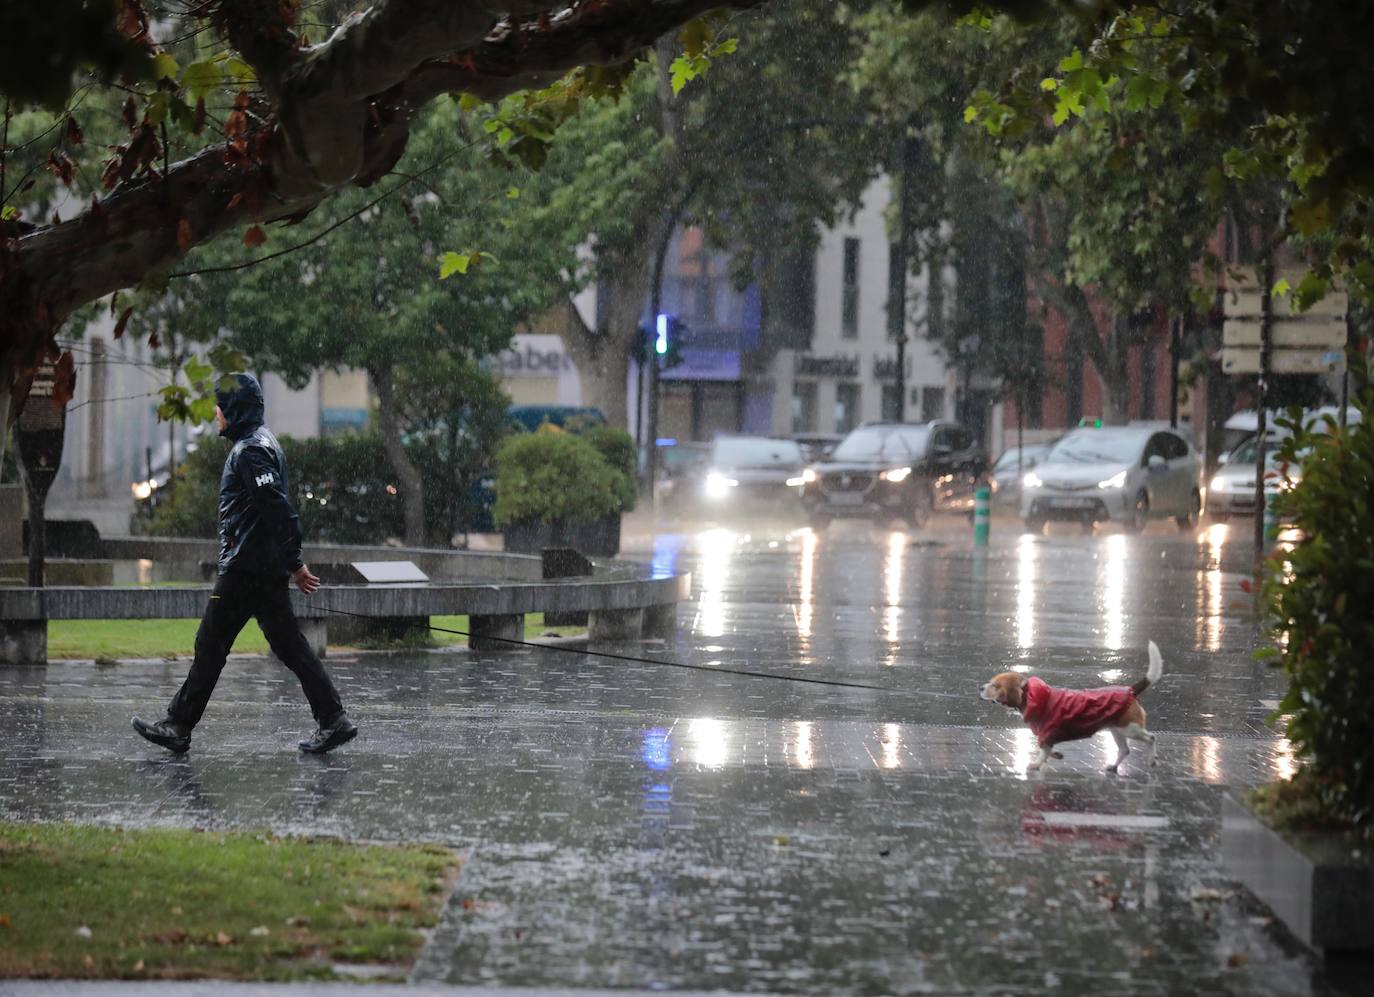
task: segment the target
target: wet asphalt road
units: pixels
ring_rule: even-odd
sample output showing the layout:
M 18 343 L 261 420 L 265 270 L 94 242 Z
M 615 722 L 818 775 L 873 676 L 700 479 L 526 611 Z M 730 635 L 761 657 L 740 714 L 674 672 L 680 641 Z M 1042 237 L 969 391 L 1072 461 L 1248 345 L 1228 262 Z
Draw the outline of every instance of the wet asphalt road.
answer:
M 1249 658 L 1259 639 L 1239 584 L 1251 554 L 1221 526 L 1184 535 L 1158 525 L 1144 536 L 996 533 L 990 549 L 974 550 L 965 525 L 947 522 L 917 535 L 841 524 L 822 536 L 778 526 L 696 529 L 631 539 L 630 556 L 694 575 L 693 602 L 680 608 L 677 639 L 645 650 L 697 664 L 878 684 L 885 692 L 829 688 L 635 665 L 552 651 L 328 659 L 363 735 L 325 760 L 297 756 L 292 745 L 310 721 L 293 678 L 276 664 L 251 658 L 230 663 L 188 757 L 163 756 L 131 736 L 127 716 L 161 706 L 178 684 L 186 663 L 66 664 L 0 671 L 0 819 L 254 827 L 375 839 L 444 841 L 463 848 L 468 861 L 442 922 L 415 968 L 415 980 L 464 984 L 835 993 L 1306 994 L 1330 992 L 1324 973 L 1225 881 L 1216 861 L 1221 793 L 1292 771 L 1287 743 L 1264 724 L 1281 691 L 1279 677 Z M 1024 778 L 1033 743 L 1016 718 L 976 697 L 990 673 L 1017 667 L 1064 686 L 1128 683 L 1144 671 L 1147 638 L 1162 646 L 1167 675 L 1144 699 L 1158 740 L 1158 765 L 1137 752 L 1114 778 L 1101 771 L 1115 752 L 1108 737 L 1068 745 L 1040 778 Z

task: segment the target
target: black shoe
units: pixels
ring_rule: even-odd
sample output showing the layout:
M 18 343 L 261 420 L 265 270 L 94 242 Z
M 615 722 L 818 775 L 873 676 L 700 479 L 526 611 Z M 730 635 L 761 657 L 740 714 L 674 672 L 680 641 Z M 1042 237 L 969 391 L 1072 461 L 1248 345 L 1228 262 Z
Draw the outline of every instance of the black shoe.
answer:
M 312 754 L 323 754 L 352 740 L 357 734 L 357 729 L 345 713 L 329 725 L 320 727 L 309 739 L 298 742 L 299 748 L 304 752 Z
M 136 732 L 149 741 L 179 754 L 185 753 L 189 748 L 191 740 L 191 732 L 169 718 L 151 724 L 136 716 L 132 720 L 132 725 Z

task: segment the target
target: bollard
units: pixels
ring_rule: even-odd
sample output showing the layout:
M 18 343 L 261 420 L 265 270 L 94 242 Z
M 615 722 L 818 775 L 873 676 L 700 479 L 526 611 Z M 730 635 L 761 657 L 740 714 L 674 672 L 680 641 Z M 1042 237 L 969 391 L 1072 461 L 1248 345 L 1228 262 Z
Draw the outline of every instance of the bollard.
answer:
M 1263 531 L 1266 547 L 1271 546 L 1276 542 L 1278 536 L 1280 524 L 1275 506 L 1276 494 L 1271 494 L 1266 491 L 1263 515 Z
M 977 488 L 975 495 L 974 522 L 974 540 L 975 546 L 988 546 L 990 527 L 990 490 L 988 486 L 984 485 Z

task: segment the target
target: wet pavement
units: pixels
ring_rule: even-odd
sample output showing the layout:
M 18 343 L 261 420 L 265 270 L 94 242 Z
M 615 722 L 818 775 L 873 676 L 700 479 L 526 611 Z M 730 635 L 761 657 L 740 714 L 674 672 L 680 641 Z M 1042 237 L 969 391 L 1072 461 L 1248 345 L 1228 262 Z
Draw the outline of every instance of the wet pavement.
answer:
M 1249 658 L 1258 639 L 1240 583 L 1250 550 L 1218 526 L 1194 534 L 999 536 L 980 552 L 957 525 L 912 534 L 841 524 L 819 537 L 807 531 L 710 529 L 649 537 L 635 557 L 694 574 L 694 601 L 682 607 L 675 641 L 634 647 L 696 664 L 876 684 L 887 692 L 822 687 L 617 662 L 557 651 L 332 658 L 328 662 L 363 733 L 355 743 L 323 760 L 297 756 L 293 743 L 310 721 L 292 676 L 266 660 L 231 662 L 186 758 L 163 756 L 131 735 L 127 716 L 163 705 L 187 663 L 64 664 L 0 671 L 0 819 L 270 828 L 371 839 L 446 841 L 465 851 L 466 868 L 413 977 L 424 983 L 808 993 L 1318 994 L 1332 992 L 1322 971 L 1222 877 L 1217 846 L 1221 794 L 1292 771 L 1288 745 L 1263 722 L 1281 693 L 1279 677 Z M 1024 778 L 1034 742 L 1013 716 L 977 699 L 982 682 L 995 671 L 1024 668 L 1062 686 L 1128 683 L 1144 672 L 1146 639 L 1162 646 L 1167 674 L 1144 698 L 1158 742 L 1156 766 L 1138 751 L 1114 778 L 1101 771 L 1115 751 L 1107 737 L 1068 745 L 1037 779 Z

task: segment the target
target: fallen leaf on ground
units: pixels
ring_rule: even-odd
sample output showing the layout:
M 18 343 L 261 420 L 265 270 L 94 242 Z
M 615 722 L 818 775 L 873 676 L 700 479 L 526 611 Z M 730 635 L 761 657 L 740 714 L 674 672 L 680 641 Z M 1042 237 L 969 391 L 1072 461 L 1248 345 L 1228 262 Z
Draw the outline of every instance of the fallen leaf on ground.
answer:
M 1241 953 L 1233 953 L 1228 957 L 1227 964 L 1229 968 L 1234 969 L 1243 967 L 1248 961 L 1248 956 Z
M 75 933 L 79 938 L 88 939 L 92 937 L 92 931 L 87 925 L 81 925 L 75 929 Z
M 233 940 L 232 936 L 229 935 L 222 931 L 216 933 L 215 940 L 216 944 L 220 946 L 226 946 L 232 944 Z
M 264 937 L 270 934 L 269 928 L 260 925 L 255 927 L 250 930 L 249 934 L 254 937 Z

